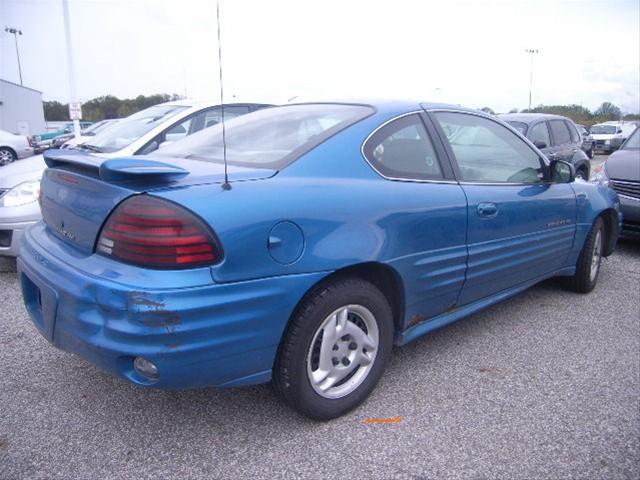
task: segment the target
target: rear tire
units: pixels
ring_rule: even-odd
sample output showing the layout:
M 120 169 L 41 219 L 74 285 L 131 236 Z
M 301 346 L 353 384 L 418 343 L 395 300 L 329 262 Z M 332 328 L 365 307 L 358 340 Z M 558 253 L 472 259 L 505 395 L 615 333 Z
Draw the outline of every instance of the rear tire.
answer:
M 17 156 L 13 150 L 7 147 L 0 147 L 0 167 L 8 164 L 13 162 L 17 160 Z
M 580 293 L 587 293 L 593 290 L 597 282 L 600 270 L 603 248 L 604 250 L 604 222 L 599 216 L 593 224 L 584 244 L 577 262 L 575 275 L 565 280 L 566 286 L 573 291 Z
M 361 404 L 375 387 L 383 372 L 391 354 L 393 339 L 393 318 L 391 309 L 384 295 L 372 284 L 356 278 L 343 278 L 312 291 L 299 307 L 288 328 L 280 347 L 273 374 L 273 383 L 276 391 L 291 407 L 307 417 L 317 420 L 328 420 L 341 416 Z

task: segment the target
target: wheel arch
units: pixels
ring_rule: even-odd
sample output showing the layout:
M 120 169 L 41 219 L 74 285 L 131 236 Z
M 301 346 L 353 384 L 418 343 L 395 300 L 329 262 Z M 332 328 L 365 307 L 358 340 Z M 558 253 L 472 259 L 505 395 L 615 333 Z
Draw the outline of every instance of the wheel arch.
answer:
M 16 159 L 18 158 L 17 153 L 11 146 L 5 145 L 0 145 L 0 149 L 6 149 L 10 151 Z
M 386 298 L 392 310 L 395 335 L 403 329 L 403 323 L 405 307 L 405 295 L 403 282 L 398 272 L 390 266 L 380 262 L 365 262 L 344 267 L 330 273 L 310 287 L 300 299 L 292 311 L 285 326 L 278 351 L 288 331 L 292 321 L 296 316 L 308 298 L 320 289 L 338 279 L 350 277 L 366 281 L 376 286 Z

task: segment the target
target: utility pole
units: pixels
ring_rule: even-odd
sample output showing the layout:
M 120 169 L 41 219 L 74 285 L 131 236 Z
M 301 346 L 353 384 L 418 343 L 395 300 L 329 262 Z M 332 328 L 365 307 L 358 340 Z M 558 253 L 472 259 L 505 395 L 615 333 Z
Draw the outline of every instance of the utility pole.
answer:
M 525 52 L 529 54 L 530 56 L 530 78 L 529 99 L 528 110 L 531 110 L 532 98 L 532 93 L 533 71 L 533 61 L 534 55 L 539 53 L 540 52 L 536 49 L 525 49 Z
M 68 75 L 70 91 L 70 107 L 73 105 L 79 105 L 76 94 L 75 73 L 73 61 L 73 55 L 70 28 L 68 0 L 62 0 L 63 14 L 65 33 L 67 56 Z M 79 117 L 80 116 L 74 115 L 75 118 L 72 118 L 74 126 L 74 137 L 76 138 L 81 135 Z
M 14 27 L 10 27 L 6 26 L 4 30 L 6 32 L 14 35 L 14 39 L 16 51 L 18 66 L 19 73 L 20 85 L 23 86 L 23 82 L 22 78 L 21 67 L 17 38 L 18 35 L 22 35 L 23 33 L 21 30 Z

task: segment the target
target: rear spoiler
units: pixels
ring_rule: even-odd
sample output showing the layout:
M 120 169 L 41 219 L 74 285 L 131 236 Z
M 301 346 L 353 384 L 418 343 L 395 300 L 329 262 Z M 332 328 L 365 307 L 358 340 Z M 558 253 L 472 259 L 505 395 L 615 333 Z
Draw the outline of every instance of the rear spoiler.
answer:
M 83 170 L 91 170 L 99 176 L 102 180 L 115 182 L 133 180 L 147 180 L 163 178 L 167 180 L 181 178 L 188 175 L 189 171 L 180 167 L 164 162 L 136 157 L 125 157 L 107 160 L 101 157 L 74 150 L 47 150 L 44 154 L 44 160 L 48 167 L 53 168 L 66 166 L 71 167 L 79 167 Z

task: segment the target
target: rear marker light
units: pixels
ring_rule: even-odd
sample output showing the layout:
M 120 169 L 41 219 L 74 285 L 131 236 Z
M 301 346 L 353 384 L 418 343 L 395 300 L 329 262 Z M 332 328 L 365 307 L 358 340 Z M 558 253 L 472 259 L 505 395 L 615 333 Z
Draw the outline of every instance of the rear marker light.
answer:
M 125 200 L 111 213 L 100 234 L 96 247 L 97 253 L 117 259 L 126 263 L 152 268 L 190 268 L 213 264 L 221 260 L 221 250 L 211 230 L 196 216 L 184 208 L 169 201 L 145 195 L 138 195 Z

